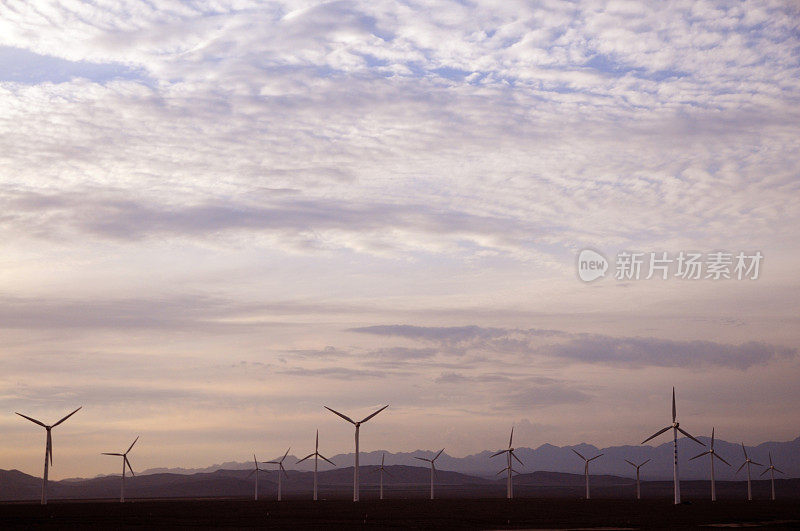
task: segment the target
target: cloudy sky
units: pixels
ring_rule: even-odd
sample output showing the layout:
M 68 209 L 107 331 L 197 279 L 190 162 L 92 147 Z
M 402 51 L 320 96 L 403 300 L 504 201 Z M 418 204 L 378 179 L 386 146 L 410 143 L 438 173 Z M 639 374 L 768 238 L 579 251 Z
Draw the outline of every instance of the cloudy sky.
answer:
M 114 472 L 118 464 L 97 454 L 122 450 L 140 434 L 133 467 L 202 466 L 248 456 L 310 451 L 316 427 L 329 454 L 351 450 L 352 430 L 321 405 L 362 417 L 384 403 L 392 406 L 362 430 L 362 448 L 398 451 L 445 448 L 454 456 L 502 446 L 510 424 L 517 424 L 519 444 L 634 444 L 669 421 L 669 394 L 676 384 L 683 425 L 697 436 L 716 428 L 719 438 L 750 443 L 798 437 L 800 314 L 800 174 L 800 7 L 791 0 L 729 2 L 525 1 L 338 2 L 1 0 L 0 5 L 0 410 L 0 467 L 41 474 L 44 431 L 13 414 L 15 410 L 51 423 L 81 404 L 84 410 L 54 431 L 56 478 Z M 576 275 L 576 253 L 587 246 L 613 259 L 619 251 L 763 253 L 758 280 L 615 280 L 612 276 L 585 284 Z

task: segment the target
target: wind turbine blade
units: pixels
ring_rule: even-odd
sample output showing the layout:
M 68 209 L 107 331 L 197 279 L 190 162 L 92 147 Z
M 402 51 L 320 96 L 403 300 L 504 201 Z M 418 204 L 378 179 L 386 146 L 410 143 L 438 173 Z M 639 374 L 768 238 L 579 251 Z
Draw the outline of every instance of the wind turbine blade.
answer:
M 315 452 L 318 452 L 319 440 L 319 433 L 317 428 L 316 432 L 315 445 Z
M 751 464 L 758 466 L 764 466 L 764 465 L 759 463 L 752 460 L 751 459 Z
M 770 466 L 774 465 L 773 464 L 771 456 L 771 452 L 768 452 Z
M 422 460 L 428 462 L 432 461 L 429 459 L 414 456 L 415 459 Z
M 372 418 L 385 409 L 389 407 L 388 403 L 387 405 L 379 409 L 370 415 L 361 420 L 361 424 L 366 422 Z
M 676 420 L 676 406 L 675 393 L 675 389 L 673 385 L 672 402 L 672 418 L 673 424 Z
M 603 453 L 600 454 L 594 457 L 589 459 L 588 461 L 591 461 L 600 457 L 604 455 Z
M 73 415 L 83 407 L 81 406 L 64 417 L 52 425 L 52 427 L 56 427 L 57 426 L 66 420 L 71 416 Z
M 624 459 L 626 462 L 632 466 L 636 467 L 638 465 L 636 465 L 632 462 L 626 459 Z
M 127 463 L 128 468 L 130 471 L 132 476 L 135 476 L 135 474 L 132 468 L 131 464 L 126 455 L 123 456 L 125 463 L 126 465 Z
M 715 453 L 713 455 L 724 463 L 729 466 L 732 466 L 726 460 L 719 455 Z
M 639 467 L 642 467 L 643 466 L 650 461 L 652 460 L 650 458 L 648 459 L 639 465 Z
M 689 459 L 689 461 L 693 460 L 708 454 L 711 453 L 710 450 L 709 450 L 695 456 Z
M 739 474 L 737 473 L 742 470 L 742 468 L 747 464 L 746 460 L 737 470 L 735 473 L 735 474 Z
M 53 457 L 52 438 L 51 431 L 47 429 L 47 436 L 46 447 L 48 455 L 49 455 L 51 467 L 53 464 Z
M 432 460 L 432 461 L 435 460 L 443 453 L 444 449 L 444 448 L 440 450 Z
M 357 424 L 351 418 L 343 414 L 338 412 L 327 406 L 322 406 L 324 407 L 335 414 L 339 416 L 345 420 L 353 424 Z
M 262 463 L 269 464 L 280 464 L 280 462 L 276 461 L 267 461 L 269 462 L 264 462 Z
M 658 436 L 672 428 L 672 426 L 668 426 L 652 435 L 643 441 L 642 442 L 641 444 L 644 444 L 650 440 Z
M 743 442 L 741 443 L 743 451 L 746 460 L 748 458 L 745 446 L 744 446 Z
M 711 448 L 713 449 L 714 443 L 715 433 L 715 429 L 716 428 L 712 427 Z
M 700 441 L 687 432 L 681 428 L 677 426 L 677 430 L 687 437 L 699 444 L 703 446 L 705 446 L 705 444 Z
M 248 478 L 249 478 L 258 471 L 258 469 L 254 469 L 245 477 Z
M 784 472 L 775 467 L 774 468 L 775 471 L 780 473 L 783 474 L 784 474 Z
M 508 470 L 508 467 L 507 467 L 503 469 L 496 473 L 498 474 L 495 475 L 499 475 Z
M 286 478 L 288 479 L 288 474 L 282 464 L 281 462 L 280 467 L 280 469 L 283 473 Z
M 497 456 L 504 453 L 508 451 L 509 450 L 503 450 L 496 452 L 497 453 L 491 455 L 490 458 Z
M 393 473 L 392 475 L 388 470 L 382 468 L 383 472 L 390 476 L 391 477 L 393 477 Z
M 766 474 L 766 473 L 770 471 L 770 468 L 765 468 L 765 470 L 758 476 L 761 477 Z
M 289 450 L 290 452 L 290 447 L 289 447 L 283 457 L 280 461 L 283 462 L 283 460 L 287 457 Z
M 34 423 L 46 428 L 47 427 L 45 424 L 38 420 L 23 414 L 16 412 L 14 412 L 18 415 Z
M 385 453 L 382 454 L 381 466 L 382 468 L 384 464 L 385 454 Z
M 296 464 L 304 461 L 317 454 L 313 453 L 312 453 L 301 459 L 296 462 Z
M 331 465 L 336 466 L 334 462 L 333 462 L 327 458 L 320 454 L 318 454 L 320 458 L 326 461 L 331 464 Z
M 136 438 L 125 453 L 125 454 L 129 453 L 138 440 L 139 438 L 139 436 L 136 437 Z
M 101 453 L 101 455 L 118 456 L 122 456 L 125 454 L 117 453 Z
M 523 466 L 525 466 L 523 462 L 518 458 L 514 452 L 515 451 L 510 451 L 511 456 L 515 459 Z
M 513 447 L 512 446 L 513 436 L 514 427 L 512 426 L 511 432 L 510 435 L 509 444 L 509 448 Z
M 582 459 L 585 461 L 587 459 L 578 452 L 574 449 L 571 450 L 576 454 Z

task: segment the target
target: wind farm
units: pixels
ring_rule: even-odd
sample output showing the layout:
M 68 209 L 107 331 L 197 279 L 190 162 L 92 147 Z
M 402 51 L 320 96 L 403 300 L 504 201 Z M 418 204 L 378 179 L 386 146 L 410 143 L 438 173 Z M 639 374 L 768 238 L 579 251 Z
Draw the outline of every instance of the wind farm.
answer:
M 717 519 L 739 513 L 743 521 L 757 517 L 796 518 L 800 522 L 796 501 L 800 499 L 800 479 L 781 479 L 783 498 L 776 499 L 774 472 L 783 473 L 773 464 L 772 451 L 766 452 L 770 464 L 761 475 L 771 472 L 769 483 L 758 479 L 760 503 L 742 505 L 736 501 L 737 482 L 726 479 L 722 483 L 723 500 L 718 501 L 713 465 L 715 459 L 728 464 L 717 452 L 715 427 L 707 450 L 687 460 L 687 466 L 703 456 L 710 455 L 712 505 L 702 505 L 705 480 L 684 479 L 684 495 L 691 497 L 695 517 L 685 511 L 669 514 L 665 503 L 668 493 L 675 495 L 675 485 L 669 491 L 662 479 L 641 480 L 639 472 L 646 463 L 676 461 L 675 435 L 670 453 L 663 444 L 660 451 L 637 464 L 623 456 L 631 447 L 607 448 L 592 455 L 583 446 L 562 448 L 585 462 L 582 476 L 553 472 L 518 472 L 511 464 L 523 462 L 517 454 L 523 452 L 533 463 L 541 460 L 528 448 L 515 446 L 513 427 L 506 448 L 483 457 L 488 462 L 503 454 L 508 466 L 500 471 L 506 479 L 496 479 L 491 475 L 472 475 L 439 470 L 435 462 L 445 458 L 452 461 L 443 448 L 427 457 L 412 454 L 394 461 L 424 461 L 428 469 L 406 464 L 386 465 L 386 452 L 367 451 L 367 465 L 352 453 L 351 460 L 368 471 L 362 484 L 355 467 L 339 468 L 319 451 L 319 429 L 315 434 L 314 452 L 294 461 L 296 467 L 313 460 L 311 470 L 292 470 L 291 482 L 286 466 L 291 447 L 279 458 L 266 463 L 276 465 L 276 481 L 267 480 L 266 491 L 275 493 L 274 501 L 259 499 L 259 472 L 263 471 L 255 454 L 248 467 L 240 470 L 218 470 L 195 480 L 194 475 L 134 474 L 128 456 L 139 439 L 138 435 L 124 452 L 103 452 L 103 455 L 121 457 L 123 465 L 119 501 L 126 501 L 126 470 L 130 471 L 135 503 L 123 504 L 148 511 L 150 516 L 170 506 L 181 522 L 198 524 L 218 521 L 206 513 L 204 507 L 216 507 L 214 514 L 242 524 L 319 525 L 327 518 L 363 518 L 363 512 L 354 513 L 346 507 L 361 507 L 377 522 L 392 523 L 430 522 L 443 516 L 455 527 L 472 529 L 477 521 L 502 527 L 503 522 L 492 520 L 490 513 L 505 515 L 505 524 L 540 526 L 554 519 L 561 523 L 617 522 L 624 514 L 644 525 L 660 522 L 690 522 L 692 517 Z M 56 482 L 59 494 L 58 506 L 70 507 L 68 499 L 80 500 L 80 492 L 100 488 L 105 479 Z M 632 480 L 623 475 L 590 475 L 590 463 L 607 454 L 636 470 Z M 8 505 L 0 502 L 0 515 L 23 522 L 35 522 L 37 517 L 18 503 Z M 249 503 L 269 508 L 270 521 L 242 506 L 248 489 L 254 489 Z M 679 427 L 673 398 L 673 423 L 652 437 L 671 429 L 697 444 L 703 444 Z M 332 410 L 357 428 L 389 407 L 385 405 L 358 421 Z M 348 473 L 355 474 L 353 500 L 345 501 L 344 479 Z M 579 517 L 572 503 L 582 499 L 593 508 Z M 547 500 L 547 511 L 531 511 L 528 503 Z M 60 508 L 55 512 L 66 526 L 72 510 Z M 428 499 L 436 505 L 425 508 L 419 505 L 426 485 Z M 116 515 L 122 521 L 136 517 L 136 508 Z M 312 501 L 318 509 L 305 505 L 309 486 L 313 489 Z M 502 509 L 495 505 L 499 499 L 519 503 Z M 746 459 L 740 468 L 756 464 L 741 444 Z M 747 498 L 752 501 L 753 481 L 748 473 Z M 52 456 L 52 437 L 45 445 L 49 464 Z M 99 502 L 83 502 L 74 506 L 87 510 Z M 319 471 L 318 459 L 335 468 Z M 630 488 L 636 487 L 635 505 L 630 505 Z M 54 428 L 75 413 L 77 409 L 49 427 Z M 9 485 L 0 470 L 0 486 Z M 594 482 L 595 497 L 590 494 L 590 477 Z M 513 480 L 516 475 L 518 482 L 515 495 Z M 47 428 L 43 422 L 24 417 Z M 92 519 L 83 514 L 81 523 Z M 362 451 L 356 437 L 356 451 Z M 653 447 L 642 446 L 640 452 Z M 340 454 L 335 460 L 346 460 Z M 110 513 L 98 510 L 97 515 Z
M 0 0 L 0 531 L 8 529 L 687 529 L 729 527 L 800 528 L 800 0 L 516 0 L 123 0 Z

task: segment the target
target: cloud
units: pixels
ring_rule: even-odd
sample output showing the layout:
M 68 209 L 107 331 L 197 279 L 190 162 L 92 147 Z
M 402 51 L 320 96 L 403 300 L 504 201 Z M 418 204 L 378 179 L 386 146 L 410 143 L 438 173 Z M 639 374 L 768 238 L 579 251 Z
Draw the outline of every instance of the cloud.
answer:
M 797 349 L 778 346 L 752 341 L 734 345 L 705 341 L 680 341 L 641 337 L 617 338 L 593 334 L 574 338 L 563 344 L 547 347 L 548 354 L 559 358 L 588 363 L 599 363 L 632 367 L 725 367 L 743 370 L 783 359 L 796 357 Z
M 457 353 L 478 352 L 488 357 L 509 353 L 530 357 L 542 357 L 571 362 L 631 367 L 725 367 L 742 370 L 776 361 L 795 357 L 798 349 L 751 341 L 736 345 L 707 341 L 688 341 L 670 340 L 651 337 L 617 337 L 598 334 L 573 333 L 555 330 L 487 328 L 477 326 L 449 327 L 427 327 L 407 325 L 377 325 L 350 329 L 355 332 L 383 336 L 390 336 L 435 343 L 444 349 L 458 347 Z M 455 373 L 449 373 L 440 377 L 442 382 L 455 381 L 462 377 Z
M 509 408 L 529 408 L 586 402 L 590 399 L 590 395 L 582 389 L 581 385 L 563 380 L 538 376 L 533 376 L 522 373 L 484 373 L 465 375 L 458 372 L 445 372 L 435 379 L 435 383 L 462 388 L 473 388 L 480 393 L 497 397 L 493 402 L 496 409 Z

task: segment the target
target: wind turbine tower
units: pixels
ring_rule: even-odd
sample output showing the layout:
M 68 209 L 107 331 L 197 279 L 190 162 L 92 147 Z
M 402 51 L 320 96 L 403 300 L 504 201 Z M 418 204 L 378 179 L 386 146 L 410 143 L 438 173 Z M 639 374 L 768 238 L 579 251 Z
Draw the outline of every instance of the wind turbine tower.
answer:
M 678 457 L 677 434 L 679 432 L 701 445 L 706 446 L 683 429 L 682 429 L 676 419 L 676 410 L 675 389 L 673 386 L 672 401 L 672 424 L 660 430 L 643 441 L 641 445 L 669 430 L 673 429 L 673 448 L 674 452 L 673 467 L 674 497 L 674 504 L 680 504 L 680 488 L 678 464 Z
M 691 460 L 696 459 L 705 455 L 710 455 L 710 466 L 711 488 L 711 500 L 716 501 L 715 481 L 714 466 L 714 458 L 718 459 L 730 467 L 730 464 L 714 451 L 714 440 L 715 436 L 714 429 L 712 426 L 712 434 L 710 446 L 710 449 L 690 459 Z
M 288 478 L 288 475 L 283 465 L 283 462 L 287 456 L 290 449 L 290 447 L 281 459 L 277 461 L 271 461 L 266 463 L 271 464 L 276 464 L 279 466 L 278 473 L 278 477 L 277 500 L 281 502 L 282 496 L 282 477 L 281 473 Z
M 121 482 L 121 492 L 120 501 L 122 504 L 125 500 L 124 494 L 125 490 L 126 465 L 130 471 L 132 476 L 135 475 L 127 456 L 131 450 L 138 440 L 139 436 L 136 437 L 136 438 L 127 450 L 123 453 L 102 453 L 102 455 L 121 456 L 123 460 Z
M 42 487 L 41 504 L 43 505 L 47 504 L 47 490 L 49 466 L 53 465 L 52 448 L 52 439 L 51 430 L 68 419 L 71 416 L 81 409 L 81 406 L 64 417 L 52 425 L 47 425 L 40 421 L 31 417 L 22 414 L 17 412 L 16 414 L 46 429 L 46 447 L 44 465 L 43 482 Z
M 497 452 L 489 457 L 491 458 L 506 453 L 507 455 L 507 467 L 499 471 L 498 475 L 507 470 L 507 499 L 513 499 L 513 484 L 512 477 L 513 473 L 520 473 L 512 468 L 512 458 L 515 459 L 524 467 L 524 463 L 515 455 L 515 448 L 513 448 L 513 433 L 514 429 L 512 425 L 508 448 Z
M 578 452 L 576 450 L 572 449 L 573 452 L 585 461 L 585 474 L 586 500 L 590 499 L 589 478 L 589 463 L 594 460 L 600 457 L 605 454 L 601 453 L 594 457 L 588 459 Z M 638 468 L 637 470 L 637 477 L 638 475 Z
M 318 458 L 321 458 L 331 464 L 335 466 L 335 465 L 332 461 L 320 454 L 318 450 L 319 446 L 319 440 L 318 429 L 316 433 L 315 452 L 314 452 L 296 462 L 299 463 L 308 459 L 314 456 L 314 465 L 313 488 L 313 500 L 316 501 L 318 500 L 318 483 L 317 479 L 318 469 Z
M 652 459 L 647 459 L 647 460 L 638 465 L 626 459 L 624 460 L 632 466 L 634 466 L 636 470 L 636 495 L 637 499 L 641 499 L 640 488 L 640 468 L 650 461 Z
M 769 461 L 770 465 L 762 472 L 761 477 L 768 472 L 771 472 L 771 498 L 774 502 L 775 498 L 775 491 L 774 474 L 776 471 L 782 474 L 784 473 L 775 467 L 772 460 L 771 455 L 771 451 L 769 454 Z
M 750 465 L 765 466 L 761 464 L 756 462 L 749 458 L 744 445 L 742 442 L 742 447 L 745 459 L 745 460 L 736 472 L 737 475 L 746 464 L 747 468 L 747 497 L 748 501 L 752 501 L 751 478 L 751 474 Z
M 430 472 L 430 499 L 433 500 L 434 498 L 434 475 L 436 474 L 435 461 L 442 453 L 444 451 L 444 447 L 431 459 L 424 458 L 420 457 L 414 457 L 417 459 L 429 462 L 431 467 Z
M 363 419 L 360 421 L 354 421 L 349 417 L 327 406 L 323 406 L 333 413 L 355 426 L 355 453 L 354 472 L 353 495 L 353 501 L 355 502 L 359 501 L 359 493 L 360 489 L 359 480 L 359 435 L 360 425 L 366 422 L 390 406 L 386 405 Z

